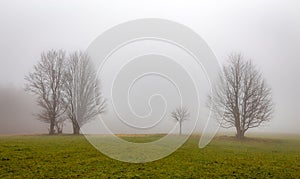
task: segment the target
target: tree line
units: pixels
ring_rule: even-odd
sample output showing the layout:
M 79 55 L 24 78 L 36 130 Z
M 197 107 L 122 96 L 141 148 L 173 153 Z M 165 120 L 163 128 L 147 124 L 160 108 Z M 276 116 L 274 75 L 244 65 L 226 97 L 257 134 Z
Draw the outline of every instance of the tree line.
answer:
M 40 120 L 49 124 L 49 134 L 62 133 L 64 121 L 69 120 L 72 122 L 74 134 L 79 134 L 82 126 L 98 115 L 105 112 L 106 102 L 101 93 L 99 80 L 90 58 L 86 53 L 80 51 L 72 53 L 67 56 L 65 51 L 61 50 L 51 50 L 41 54 L 41 59 L 33 68 L 33 72 L 31 72 L 25 77 L 26 83 L 25 90 L 30 92 L 37 96 L 37 104 L 41 107 L 41 111 L 35 116 Z M 272 118 L 273 108 L 271 89 L 267 84 L 261 73 L 251 60 L 245 58 L 239 53 L 232 53 L 228 59 L 219 75 L 219 80 L 212 85 L 212 93 L 208 95 L 207 106 L 211 111 L 214 117 L 223 128 L 236 128 L 236 138 L 243 139 L 247 131 L 252 128 L 258 127 Z M 171 116 L 179 125 L 179 134 L 182 134 L 182 123 L 190 118 L 190 114 L 187 107 L 179 106 L 171 112 Z

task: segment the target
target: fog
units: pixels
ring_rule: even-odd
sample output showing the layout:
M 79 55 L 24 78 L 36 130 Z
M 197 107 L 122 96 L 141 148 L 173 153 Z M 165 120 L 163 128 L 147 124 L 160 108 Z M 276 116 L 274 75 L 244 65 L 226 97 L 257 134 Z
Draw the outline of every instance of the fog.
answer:
M 0 99 L 2 104 L 0 112 L 0 134 L 23 133 L 48 133 L 47 126 L 30 115 L 37 109 L 32 96 L 29 96 L 22 91 L 24 87 L 24 76 L 31 70 L 33 65 L 39 60 L 41 52 L 52 49 L 64 49 L 71 52 L 75 50 L 85 50 L 96 37 L 111 27 L 127 21 L 143 18 L 162 18 L 177 22 L 188 27 L 200 35 L 210 47 L 221 64 L 225 62 L 228 55 L 233 51 L 243 53 L 243 55 L 252 59 L 262 72 L 273 92 L 275 107 L 275 112 L 273 120 L 265 125 L 250 131 L 255 132 L 284 133 L 300 133 L 299 107 L 300 75 L 300 55 L 299 51 L 300 43 L 300 1 L 229 1 L 181 1 L 177 0 L 157 1 L 133 1 L 76 1 L 72 0 L 52 1 L 35 1 L 31 0 L 25 1 L 0 1 L 0 87 L 3 95 Z M 177 93 L 170 82 L 158 77 L 153 77 L 139 82 L 133 89 L 135 97 L 132 104 L 138 115 L 147 115 L 150 110 L 147 103 L 151 94 L 159 92 L 165 95 L 170 109 L 174 108 L 180 101 Z M 131 132 L 136 133 L 140 131 L 134 129 L 128 130 L 123 123 L 117 122 L 117 117 L 111 105 L 110 86 L 119 64 L 113 63 L 107 65 L 101 77 L 103 93 L 108 100 L 108 112 L 101 117 L 112 127 L 114 132 L 119 133 Z M 193 69 L 193 65 L 179 60 L 178 63 L 187 68 L 192 73 L 196 71 L 199 75 L 198 80 L 202 82 L 203 87 L 201 95 L 200 106 L 205 106 L 205 97 L 209 89 L 201 69 Z M 151 105 L 154 112 L 150 122 L 155 122 L 163 112 L 164 102 L 159 98 L 153 98 Z M 166 118 L 156 129 L 146 132 L 158 132 L 169 131 L 174 123 L 166 113 Z M 192 113 L 196 110 L 192 92 L 184 97 Z M 178 69 L 175 65 L 160 65 L 173 74 Z M 183 88 L 188 82 L 183 75 L 182 78 L 175 77 Z M 22 100 L 5 105 L 4 98 L 10 102 L 17 98 Z M 192 126 L 193 120 L 183 124 L 185 129 Z M 132 68 L 128 67 L 127 71 L 133 71 L 138 68 L 134 62 Z M 148 64 L 144 62 L 143 66 L 156 67 L 153 61 Z M 14 111 L 12 116 L 8 117 L 3 111 Z M 205 118 L 207 111 L 203 110 L 200 114 L 200 118 Z M 67 124 L 65 132 L 71 132 L 71 127 Z M 203 121 L 198 124 L 200 132 Z M 142 51 L 142 46 L 136 51 Z M 135 122 L 132 116 L 131 123 Z M 190 89 L 183 89 L 184 92 Z M 121 91 L 117 90 L 117 94 Z

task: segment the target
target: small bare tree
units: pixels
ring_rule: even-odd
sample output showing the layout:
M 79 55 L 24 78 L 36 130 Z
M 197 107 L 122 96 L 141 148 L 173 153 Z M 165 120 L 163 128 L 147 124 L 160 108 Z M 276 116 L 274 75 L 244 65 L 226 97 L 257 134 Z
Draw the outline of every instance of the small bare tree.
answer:
M 245 61 L 242 55 L 233 53 L 233 54 L 229 56 L 229 63 L 223 67 L 223 74 L 220 74 L 219 83 L 214 86 L 212 96 L 210 96 L 208 105 L 219 122 L 220 126 L 224 128 L 236 127 L 236 137 L 243 140 L 245 133 L 248 129 L 258 127 L 263 123 L 270 120 L 272 115 L 273 109 L 271 90 L 266 84 L 265 80 L 262 78 L 262 74 L 256 69 L 251 60 Z
M 91 62 L 90 57 L 86 53 L 80 52 L 75 52 L 69 56 L 65 77 L 66 81 L 64 86 L 65 96 L 66 112 L 68 117 L 71 121 L 73 126 L 73 134 L 80 134 L 80 128 L 96 116 L 104 112 L 105 106 L 105 101 L 101 94 L 100 89 L 100 84 L 95 71 L 94 67 Z
M 189 119 L 190 115 L 188 111 L 188 108 L 180 106 L 176 108 L 171 114 L 172 118 L 176 120 L 179 124 L 180 129 L 179 133 L 181 136 L 182 132 L 182 122 Z
M 37 96 L 37 103 L 41 108 L 40 114 L 37 114 L 38 119 L 45 122 L 50 124 L 49 134 L 55 134 L 55 128 L 60 121 L 58 120 L 64 112 L 63 102 L 62 89 L 64 82 L 63 73 L 64 75 L 65 56 L 65 52 L 62 50 L 54 51 L 56 50 L 52 50 L 45 53 L 45 52 L 41 54 L 41 59 L 38 64 L 34 66 L 33 72 L 30 72 L 28 76 L 24 76 L 27 83 L 25 87 L 25 90 L 30 92 Z M 59 131 L 59 129 L 56 130 Z

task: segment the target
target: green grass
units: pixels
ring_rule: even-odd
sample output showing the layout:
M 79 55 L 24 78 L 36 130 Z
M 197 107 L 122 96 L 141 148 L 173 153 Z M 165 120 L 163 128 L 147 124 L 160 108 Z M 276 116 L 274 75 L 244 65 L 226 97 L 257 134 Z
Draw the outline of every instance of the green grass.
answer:
M 199 149 L 198 144 L 199 136 L 193 136 L 179 149 L 171 155 L 163 159 L 153 162 L 141 164 L 136 164 L 126 163 L 111 159 L 105 156 L 91 146 L 83 136 L 74 136 L 65 135 L 61 136 L 0 136 L 0 178 L 90 178 L 199 178 L 300 178 L 300 138 L 286 139 L 265 139 L 261 138 L 251 139 L 241 142 L 229 137 L 216 137 L 205 149 Z M 141 142 L 144 141 L 151 141 L 155 138 L 159 138 L 161 136 L 145 136 L 141 137 L 135 136 L 126 136 L 126 140 Z

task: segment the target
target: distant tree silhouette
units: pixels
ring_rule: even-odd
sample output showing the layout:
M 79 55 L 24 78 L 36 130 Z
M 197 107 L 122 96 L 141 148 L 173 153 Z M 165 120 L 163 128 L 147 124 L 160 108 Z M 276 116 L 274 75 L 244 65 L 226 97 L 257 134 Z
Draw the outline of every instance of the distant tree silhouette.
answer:
M 176 120 L 179 124 L 179 133 L 181 136 L 182 132 L 182 122 L 189 119 L 190 115 L 188 111 L 188 108 L 180 106 L 178 107 L 171 113 L 171 117 Z

